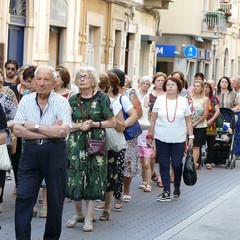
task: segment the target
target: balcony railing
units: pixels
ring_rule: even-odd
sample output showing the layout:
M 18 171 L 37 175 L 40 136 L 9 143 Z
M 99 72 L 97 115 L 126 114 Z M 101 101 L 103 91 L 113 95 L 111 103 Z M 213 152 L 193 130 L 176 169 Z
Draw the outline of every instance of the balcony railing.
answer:
M 224 15 L 226 14 L 220 11 L 206 11 L 208 12 L 204 12 L 203 15 L 202 31 L 215 32 L 224 33 L 227 31 L 228 23 L 228 16 Z
M 222 1 L 221 3 L 220 1 L 220 9 L 221 9 L 225 12 L 231 12 L 232 6 L 232 4 L 231 3 L 227 3 Z

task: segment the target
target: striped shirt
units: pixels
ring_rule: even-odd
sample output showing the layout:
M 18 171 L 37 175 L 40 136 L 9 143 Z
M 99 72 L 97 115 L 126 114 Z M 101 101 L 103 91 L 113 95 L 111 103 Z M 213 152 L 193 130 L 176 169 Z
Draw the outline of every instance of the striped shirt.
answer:
M 220 108 L 227 108 L 231 109 L 239 103 L 239 96 L 237 96 L 237 94 L 233 91 L 229 92 L 229 90 L 227 93 L 223 93 L 217 94 L 217 96 L 220 102 Z
M 55 124 L 56 120 L 62 120 L 63 124 L 63 125 L 67 125 L 71 128 L 72 127 L 71 118 L 71 113 L 70 106 L 67 100 L 67 99 L 56 93 L 52 91 L 51 91 L 47 104 L 45 107 L 44 111 L 42 112 L 37 102 L 37 96 L 36 92 L 30 94 L 23 97 L 19 103 L 16 115 L 14 119 L 14 123 L 17 124 L 23 124 L 27 121 L 30 121 L 40 125 L 40 124 L 45 125 L 51 125 L 51 126 Z

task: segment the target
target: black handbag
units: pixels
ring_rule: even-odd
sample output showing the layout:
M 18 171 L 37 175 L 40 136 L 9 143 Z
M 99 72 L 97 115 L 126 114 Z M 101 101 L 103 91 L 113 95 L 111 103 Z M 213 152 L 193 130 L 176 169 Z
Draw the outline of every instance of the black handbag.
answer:
M 193 157 L 193 153 L 192 149 L 188 149 L 188 150 L 184 166 L 183 174 L 183 178 L 184 182 L 187 186 L 194 186 L 197 181 L 197 174 L 194 163 Z

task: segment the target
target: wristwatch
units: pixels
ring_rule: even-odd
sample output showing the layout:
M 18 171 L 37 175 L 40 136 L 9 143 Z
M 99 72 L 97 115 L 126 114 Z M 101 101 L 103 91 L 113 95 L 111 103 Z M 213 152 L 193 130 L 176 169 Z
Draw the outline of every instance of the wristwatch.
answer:
M 37 123 L 34 127 L 34 131 L 37 132 L 39 131 L 40 125 L 38 124 Z
M 190 135 L 188 138 L 190 139 L 194 139 L 194 135 Z

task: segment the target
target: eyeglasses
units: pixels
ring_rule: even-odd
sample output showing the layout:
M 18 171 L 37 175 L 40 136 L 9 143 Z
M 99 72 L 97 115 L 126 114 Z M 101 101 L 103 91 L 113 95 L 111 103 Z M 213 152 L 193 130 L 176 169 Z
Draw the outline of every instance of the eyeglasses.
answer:
M 15 71 L 17 69 L 14 68 L 6 67 L 7 71 L 12 70 L 10 71 Z
M 77 79 L 82 79 L 83 78 L 85 80 L 89 78 L 89 76 L 87 75 L 79 75 L 78 74 Z

